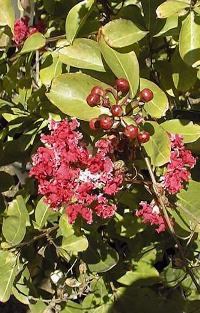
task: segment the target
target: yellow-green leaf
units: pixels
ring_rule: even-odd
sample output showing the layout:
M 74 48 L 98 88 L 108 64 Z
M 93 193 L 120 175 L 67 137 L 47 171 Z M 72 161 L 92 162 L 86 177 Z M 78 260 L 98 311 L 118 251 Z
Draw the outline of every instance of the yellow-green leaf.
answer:
M 8 25 L 11 29 L 13 32 L 14 23 L 15 19 L 15 15 L 11 0 L 0 0 L 0 26 L 4 26 Z
M 104 108 L 96 107 L 92 108 L 87 104 L 86 99 L 90 92 L 93 87 L 98 85 L 104 87 L 102 88 L 106 88 L 109 86 L 85 74 L 81 73 L 71 73 L 69 74 L 63 74 L 54 79 L 52 83 L 51 89 L 47 96 L 52 103 L 56 106 L 64 113 L 73 117 L 76 117 L 82 120 L 88 121 L 92 118 L 99 116 L 101 113 L 105 113 L 108 111 Z
M 78 32 L 85 22 L 85 21 L 90 13 L 92 7 L 94 3 L 94 0 L 84 0 L 75 5 L 69 12 L 67 16 L 66 23 L 66 34 L 67 40 L 71 43 L 72 43 Z
M 156 11 L 158 18 L 167 18 L 173 15 L 177 14 L 177 15 L 183 10 L 186 8 L 187 8 L 191 5 L 186 1 L 179 1 L 173 0 L 170 0 L 166 1 L 159 6 Z
M 7 242 L 13 245 L 16 245 L 20 243 L 23 239 L 25 235 L 26 231 L 26 224 L 28 223 L 29 217 L 28 212 L 26 208 L 25 203 L 22 197 L 23 196 L 17 196 L 10 204 L 7 211 L 7 216 L 3 221 L 2 231 L 5 238 Z
M 119 78 L 125 78 L 129 81 L 130 87 L 131 96 L 134 97 L 136 94 L 138 89 L 139 81 L 139 64 L 136 55 L 134 51 L 128 52 L 120 52 L 114 49 L 113 49 L 107 45 L 102 36 L 99 42 L 101 51 L 106 62 L 114 74 Z
M 88 39 L 84 38 L 79 38 L 81 39 L 75 39 L 72 45 L 68 46 L 66 46 L 58 50 L 59 54 L 59 58 L 62 63 L 75 67 L 94 70 L 98 71 L 103 72 L 105 71 L 101 56 L 101 51 L 100 53 L 99 45 L 93 40 Z
M 12 253 L 8 251 L 4 251 L 0 250 L 0 275 L 1 279 L 0 284 L 0 301 L 3 302 L 7 302 L 9 299 L 12 292 L 13 283 L 16 275 L 17 273 L 17 256 Z
M 150 134 L 150 139 L 146 144 L 145 142 L 144 147 L 148 156 L 149 156 L 151 160 L 151 164 L 154 166 L 161 166 L 170 161 L 170 153 L 171 149 L 170 140 L 168 135 L 164 129 L 156 122 L 148 122 L 144 124 L 145 130 L 147 130 Z
M 153 91 L 154 96 L 152 100 L 146 103 L 145 102 L 144 108 L 148 115 L 149 115 L 154 118 L 160 118 L 165 115 L 165 114 L 168 109 L 169 105 L 167 97 L 165 93 L 155 84 L 147 79 L 141 78 L 140 81 L 140 90 L 147 88 Z
M 120 48 L 128 46 L 139 41 L 143 38 L 145 37 L 148 32 L 140 29 L 130 20 L 124 19 L 118 19 L 110 22 L 105 25 L 102 29 L 102 33 L 107 44 L 112 47 L 116 48 Z
M 197 67 L 200 63 L 200 35 L 199 37 L 200 29 L 200 16 L 196 15 L 192 10 L 184 20 L 182 24 L 182 25 L 179 38 L 179 49 L 180 55 L 184 61 L 185 62 L 189 65 L 195 67 Z
M 161 124 L 162 127 L 168 132 L 175 134 L 179 134 L 183 136 L 184 143 L 188 143 L 193 142 L 200 138 L 200 125 L 195 124 L 191 121 L 175 119 L 171 119 L 173 120 L 168 120 Z
M 38 50 L 45 46 L 46 42 L 46 41 L 44 37 L 41 33 L 37 32 L 28 37 L 24 43 L 24 44 L 21 51 L 20 50 L 20 54 L 22 54 Z

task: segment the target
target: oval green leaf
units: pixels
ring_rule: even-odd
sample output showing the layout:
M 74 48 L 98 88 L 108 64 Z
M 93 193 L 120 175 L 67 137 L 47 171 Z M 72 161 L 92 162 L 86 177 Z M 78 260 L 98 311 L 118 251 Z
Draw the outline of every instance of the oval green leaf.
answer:
M 85 261 L 88 266 L 89 270 L 92 272 L 96 272 L 101 273 L 106 272 L 113 268 L 118 262 L 119 261 L 119 257 L 118 253 L 114 249 L 107 245 L 99 241 L 95 242 L 94 241 L 90 241 L 89 243 L 89 247 L 83 256 L 83 260 Z
M 118 282 L 127 286 L 131 286 L 133 284 L 137 283 L 142 284 L 142 279 L 144 283 L 144 279 L 145 281 L 145 286 L 148 285 L 152 285 L 157 281 L 159 280 L 159 274 L 158 272 L 152 265 L 142 261 L 139 261 L 137 264 L 136 269 L 135 269 L 131 271 L 127 271 L 126 274 L 117 280 Z
M 118 19 L 110 22 L 105 25 L 102 29 L 102 33 L 107 44 L 112 47 L 116 48 L 120 48 L 128 46 L 137 42 L 144 38 L 148 32 L 142 30 L 135 25 L 132 21 L 124 19 Z
M 188 185 L 186 189 L 182 189 L 177 195 L 178 199 L 179 199 L 177 204 L 180 209 L 181 210 L 179 211 L 184 210 L 184 214 L 188 215 L 188 219 L 187 221 L 190 225 L 189 220 L 193 222 L 193 224 L 198 224 L 198 229 L 200 229 L 200 209 L 199 211 L 200 205 L 200 196 L 199 198 L 200 183 L 192 180 L 190 180 Z
M 4 26 L 8 25 L 11 29 L 13 31 L 14 24 L 15 18 L 15 13 L 12 5 L 12 1 L 10 0 L 0 0 L 0 6 L 1 10 L 0 17 L 0 26 Z
M 26 39 L 26 41 L 25 41 L 21 51 L 20 50 L 19 54 L 22 54 L 38 50 L 45 46 L 46 42 L 45 38 L 44 37 L 41 33 L 37 32 L 36 32 Z
M 90 92 L 93 87 L 98 85 L 104 87 L 102 88 L 106 88 L 109 86 L 85 74 L 81 73 L 71 73 L 69 74 L 63 74 L 54 79 L 52 83 L 51 89 L 47 96 L 52 103 L 56 106 L 64 113 L 70 116 L 78 118 L 82 120 L 88 121 L 92 118 L 96 117 L 103 113 L 108 111 L 104 108 L 100 108 L 96 107 L 92 108 L 87 104 L 86 99 Z
M 8 251 L 4 251 L 0 250 L 0 275 L 1 279 L 0 286 L 0 301 L 3 302 L 7 302 L 9 299 L 12 292 L 13 283 L 17 273 L 17 256 L 12 253 Z
M 169 162 L 170 158 L 171 146 L 169 137 L 165 130 L 157 123 L 155 122 L 146 122 L 144 126 L 145 130 L 147 130 L 150 134 L 150 140 L 146 143 L 144 145 L 145 150 L 147 154 L 150 158 L 151 160 L 151 164 L 154 166 L 161 166 Z
M 72 43 L 78 32 L 85 22 L 87 18 L 91 11 L 91 9 L 94 3 L 94 0 L 85 0 L 83 1 L 82 1 L 73 7 L 69 12 L 67 16 L 66 23 L 66 34 L 67 40 L 71 43 Z
M 45 85 L 50 85 L 52 80 L 56 77 L 60 75 L 62 72 L 62 64 L 60 60 L 59 61 L 59 57 L 58 53 L 54 52 L 47 52 L 43 54 L 41 62 L 40 77 L 41 82 Z
M 200 17 L 196 15 L 192 10 L 184 20 L 182 24 L 182 25 L 179 38 L 179 50 L 181 58 L 189 65 L 195 67 L 197 67 L 200 63 L 200 35 L 199 37 L 200 29 Z
M 101 51 L 100 53 L 99 45 L 93 40 L 88 39 L 84 38 L 79 38 L 81 39 L 75 39 L 72 45 L 70 46 L 66 46 L 60 49 L 59 50 L 59 60 L 65 64 L 75 67 L 94 70 L 98 71 L 103 72 L 105 71 L 101 56 Z
M 129 81 L 131 97 L 135 96 L 137 92 L 139 83 L 139 64 L 136 55 L 134 51 L 129 52 L 125 52 L 123 53 L 113 49 L 107 45 L 102 36 L 101 37 L 99 43 L 101 51 L 106 62 L 114 74 L 119 78 L 125 78 Z
M 179 134 L 183 136 L 184 142 L 184 143 L 188 143 L 193 142 L 200 138 L 200 125 L 195 124 L 191 121 L 175 119 L 170 120 L 166 121 L 160 125 L 168 132 L 175 134 Z
M 49 207 L 44 201 L 44 197 L 42 198 L 41 198 L 37 204 L 35 211 L 35 218 L 37 226 L 40 230 L 46 223 L 48 218 L 53 212 Z
M 22 197 L 23 196 L 17 196 L 10 204 L 7 211 L 7 216 L 3 221 L 2 231 L 5 238 L 7 242 L 13 245 L 16 245 L 20 243 L 23 239 L 25 235 L 26 231 L 26 225 L 29 219 L 28 212 L 26 208 L 25 203 Z
M 154 118 L 160 118 L 165 115 L 166 111 L 167 111 L 169 106 L 168 99 L 165 93 L 155 84 L 147 79 L 141 78 L 140 81 L 140 90 L 147 88 L 153 91 L 154 96 L 152 100 L 146 103 L 145 102 L 144 108 L 147 114 Z
M 73 234 L 74 235 L 67 236 L 69 237 L 64 237 L 62 241 L 62 249 L 66 250 L 68 252 L 75 253 L 75 254 L 79 252 L 85 251 L 88 247 L 88 241 L 86 237 L 84 236 L 77 236 Z
M 184 1 L 169 0 L 167 1 L 166 1 L 159 6 L 156 11 L 158 18 L 167 18 L 173 15 L 177 15 L 183 10 L 188 7 L 189 7 L 189 3 Z

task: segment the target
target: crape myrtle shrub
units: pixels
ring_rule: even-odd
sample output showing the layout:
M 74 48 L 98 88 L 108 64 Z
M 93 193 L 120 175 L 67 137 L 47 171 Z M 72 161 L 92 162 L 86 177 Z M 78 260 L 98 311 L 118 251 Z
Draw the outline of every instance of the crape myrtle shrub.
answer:
M 1 234 L 0 253 L 0 302 L 7 302 L 11 295 L 24 304 L 30 312 L 95 313 L 165 313 L 200 313 L 200 243 L 199 239 L 200 221 L 200 180 L 199 169 L 200 139 L 200 71 L 200 1 L 120 0 L 50 0 L 20 1 L 0 0 L 0 193 Z

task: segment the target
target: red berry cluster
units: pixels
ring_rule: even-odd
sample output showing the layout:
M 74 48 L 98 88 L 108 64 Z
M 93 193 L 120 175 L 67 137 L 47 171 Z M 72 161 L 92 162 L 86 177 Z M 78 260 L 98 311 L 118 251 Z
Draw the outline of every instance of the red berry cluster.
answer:
M 114 89 L 108 89 L 104 90 L 102 87 L 98 86 L 93 87 L 91 91 L 86 100 L 90 107 L 100 106 L 104 106 L 110 110 L 110 115 L 107 114 L 101 115 L 97 118 L 91 119 L 89 123 L 90 129 L 94 131 L 98 129 L 101 129 L 105 131 L 112 131 L 117 129 L 125 135 L 125 137 L 131 140 L 137 139 L 139 143 L 144 143 L 148 142 L 150 138 L 150 134 L 145 131 L 139 131 L 138 125 L 141 122 L 142 118 L 136 114 L 134 118 L 136 124 L 126 125 L 126 124 L 123 118 L 126 114 L 126 108 L 129 98 L 129 104 L 132 100 L 129 97 L 129 92 L 130 88 L 128 80 L 122 78 L 115 80 Z M 153 93 L 150 89 L 146 88 L 139 92 L 138 101 L 137 99 L 138 106 L 153 99 Z M 115 103 L 111 105 L 108 95 L 111 92 L 115 99 Z

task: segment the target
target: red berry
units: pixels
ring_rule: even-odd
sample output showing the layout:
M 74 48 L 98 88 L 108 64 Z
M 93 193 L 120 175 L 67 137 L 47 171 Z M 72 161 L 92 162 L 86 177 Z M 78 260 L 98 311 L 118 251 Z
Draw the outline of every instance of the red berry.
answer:
M 96 118 L 94 118 L 90 120 L 89 125 L 90 129 L 94 131 L 98 129 L 100 125 L 99 124 L 99 120 Z
M 93 94 L 96 94 L 100 96 L 104 96 L 105 92 L 104 92 L 103 88 L 99 87 L 100 86 L 96 86 L 92 88 L 91 93 L 91 94 L 95 95 Z
M 96 94 L 89 94 L 86 100 L 89 106 L 93 107 L 100 103 L 100 96 Z
M 136 126 L 132 125 L 127 125 L 129 126 L 126 126 L 124 130 L 124 134 L 130 139 L 131 139 L 131 140 L 136 138 L 138 135 L 138 128 Z
M 148 142 L 150 138 L 150 134 L 148 132 L 144 131 L 143 131 L 139 133 L 137 137 L 139 142 L 140 143 L 144 143 Z
M 111 112 L 114 117 L 121 117 L 123 113 L 123 109 L 122 109 L 121 105 L 113 105 L 111 108 Z
M 126 93 L 128 92 L 130 88 L 129 83 L 126 79 L 120 78 L 121 79 L 117 79 L 115 83 L 117 90 L 117 91 L 121 91 L 122 93 Z
M 101 117 L 100 120 L 100 127 L 105 130 L 109 130 L 113 125 L 113 120 L 110 116 L 106 115 L 105 115 Z
M 154 95 L 152 91 L 150 89 L 146 88 L 144 89 L 141 91 L 140 91 L 139 95 L 140 101 L 147 102 L 151 101 L 153 99 Z

